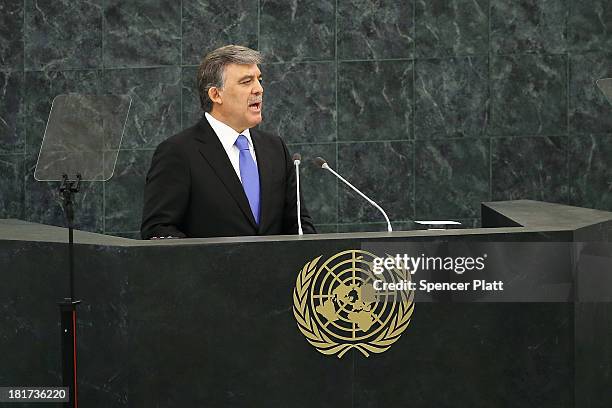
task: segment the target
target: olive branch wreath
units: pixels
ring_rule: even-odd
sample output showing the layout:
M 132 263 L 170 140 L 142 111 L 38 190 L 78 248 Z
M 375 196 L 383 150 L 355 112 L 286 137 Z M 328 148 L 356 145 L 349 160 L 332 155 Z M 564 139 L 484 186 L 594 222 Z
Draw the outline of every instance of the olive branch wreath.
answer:
M 402 300 L 398 306 L 398 310 L 388 326 L 384 329 L 373 339 L 364 343 L 339 343 L 330 337 L 318 327 L 308 308 L 308 294 L 316 269 L 317 264 L 322 256 L 319 256 L 310 262 L 306 263 L 298 275 L 293 293 L 293 312 L 300 330 L 310 344 L 323 354 L 330 355 L 337 354 L 338 358 L 343 357 L 345 353 L 354 348 L 361 352 L 365 357 L 369 357 L 370 353 L 381 353 L 389 349 L 391 345 L 397 341 L 409 324 L 414 308 L 414 290 L 408 296 L 402 291 Z M 402 279 L 406 279 L 407 271 L 400 269 L 393 269 Z

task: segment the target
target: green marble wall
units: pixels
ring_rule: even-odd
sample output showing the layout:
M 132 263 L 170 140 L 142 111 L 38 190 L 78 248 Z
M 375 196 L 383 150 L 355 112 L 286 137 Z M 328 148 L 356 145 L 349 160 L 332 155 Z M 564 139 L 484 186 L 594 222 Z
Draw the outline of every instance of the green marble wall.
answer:
M 193 76 L 202 53 L 225 43 L 237 43 L 260 49 L 265 54 L 265 129 L 279 133 L 305 159 L 322 154 L 349 179 L 379 201 L 399 229 L 412 227 L 411 219 L 448 218 L 478 226 L 480 201 L 528 198 L 608 210 L 612 210 L 612 109 L 593 84 L 595 79 L 612 75 L 612 3 L 608 0 L 432 0 L 398 1 L 368 0 L 218 0 L 210 2 L 199 0 L 62 0 L 58 1 L 4 0 L 0 3 L 0 218 L 13 217 L 50 224 L 63 224 L 54 185 L 35 182 L 32 175 L 53 96 L 67 92 L 113 92 L 130 94 L 134 101 L 114 179 L 104 185 L 87 185 L 78 199 L 79 225 L 81 229 L 134 237 L 139 228 L 144 178 L 156 144 L 194 122 L 200 116 Z M 329 176 L 307 165 L 303 170 L 303 183 L 308 205 L 322 232 L 381 230 L 380 216 Z

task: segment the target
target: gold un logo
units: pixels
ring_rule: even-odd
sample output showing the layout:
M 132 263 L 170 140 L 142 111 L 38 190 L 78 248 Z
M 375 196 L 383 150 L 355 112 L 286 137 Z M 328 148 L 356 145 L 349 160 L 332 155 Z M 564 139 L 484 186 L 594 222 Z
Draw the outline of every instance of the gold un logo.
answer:
M 327 355 L 336 355 L 340 358 L 352 348 L 359 350 L 365 357 L 369 357 L 370 353 L 382 353 L 395 343 L 408 326 L 414 309 L 414 291 L 395 290 L 375 290 L 373 284 L 374 279 L 383 279 L 389 283 L 410 280 L 411 275 L 408 271 L 399 269 L 386 270 L 382 275 L 373 275 L 372 266 L 375 255 L 362 250 L 347 250 L 332 256 L 319 265 L 320 256 L 305 264 L 298 275 L 293 294 L 293 312 L 298 324 L 299 329 L 310 343 L 320 352 Z

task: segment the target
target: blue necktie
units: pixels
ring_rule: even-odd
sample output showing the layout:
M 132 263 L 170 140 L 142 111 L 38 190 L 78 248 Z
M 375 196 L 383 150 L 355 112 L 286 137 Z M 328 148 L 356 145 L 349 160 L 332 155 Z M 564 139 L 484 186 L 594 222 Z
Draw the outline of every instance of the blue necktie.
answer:
M 258 169 L 256 164 L 251 155 L 247 138 L 243 135 L 239 135 L 235 143 L 239 150 L 239 165 L 242 184 L 255 220 L 258 225 L 259 223 L 260 197 L 260 187 Z

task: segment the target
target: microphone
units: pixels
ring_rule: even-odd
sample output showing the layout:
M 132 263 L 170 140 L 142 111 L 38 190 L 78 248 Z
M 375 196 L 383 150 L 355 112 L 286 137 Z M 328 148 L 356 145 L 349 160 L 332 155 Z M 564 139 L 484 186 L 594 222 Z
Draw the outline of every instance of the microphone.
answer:
M 298 231 L 298 235 L 303 235 L 302 225 L 301 220 L 301 213 L 300 190 L 300 178 L 299 167 L 301 163 L 301 156 L 298 152 L 293 155 L 293 162 L 295 166 L 296 172 L 296 195 L 297 211 Z
M 328 164 L 325 159 L 320 157 L 316 157 L 313 161 L 319 167 L 323 169 L 327 170 L 333 174 L 357 193 L 382 213 L 387 223 L 387 228 L 388 232 L 392 232 L 392 228 L 388 217 L 384 210 L 376 203 L 359 190 L 349 182 L 332 169 Z

